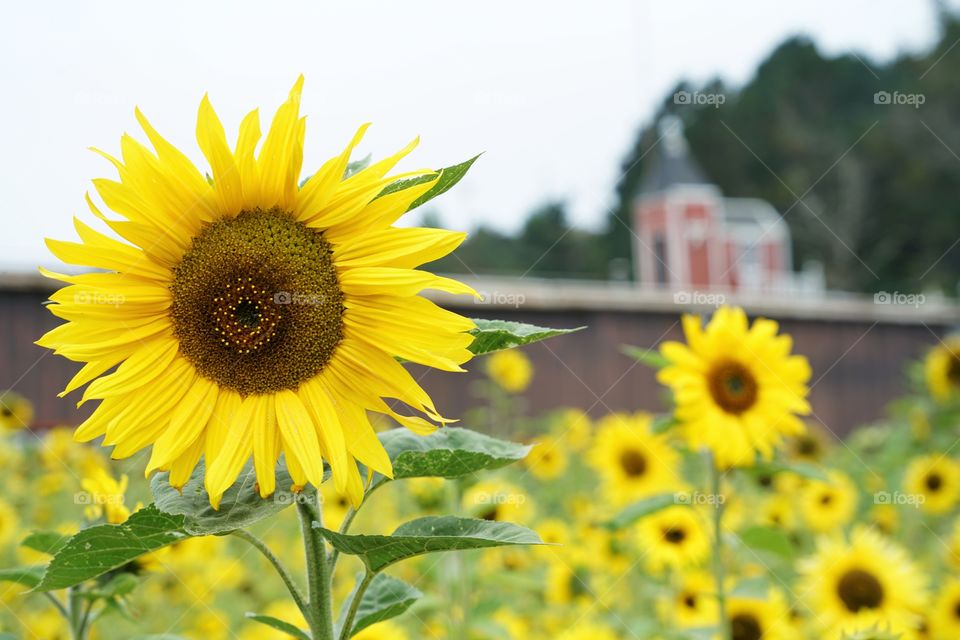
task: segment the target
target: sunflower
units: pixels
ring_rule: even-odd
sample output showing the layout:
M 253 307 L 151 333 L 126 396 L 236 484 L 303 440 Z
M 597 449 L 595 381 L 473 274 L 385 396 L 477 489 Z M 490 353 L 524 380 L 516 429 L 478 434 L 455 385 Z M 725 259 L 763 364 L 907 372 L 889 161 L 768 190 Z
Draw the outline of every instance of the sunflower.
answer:
M 857 504 L 857 489 L 853 482 L 845 475 L 838 471 L 829 471 L 828 481 L 812 480 L 805 484 L 800 496 L 800 510 L 809 529 L 818 533 L 830 532 L 850 522 L 854 516 Z
M 33 404 L 23 396 L 11 390 L 0 392 L 0 431 L 15 431 L 29 427 L 34 417 L 34 411 Z
M 930 625 L 931 637 L 935 640 L 954 640 L 960 637 L 960 579 L 952 578 L 942 586 L 933 606 L 933 610 L 930 617 Z
M 945 401 L 955 395 L 960 388 L 960 336 L 949 336 L 938 345 L 929 351 L 924 361 L 924 374 L 928 390 L 933 397 L 940 401 Z
M 125 504 L 125 494 L 129 480 L 124 473 L 118 481 L 107 471 L 101 467 L 93 470 L 90 476 L 83 478 L 81 482 L 82 487 L 89 502 L 89 506 L 85 510 L 85 515 L 88 520 L 95 520 L 103 516 L 108 523 L 117 524 L 125 522 L 130 514 L 130 510 Z
M 684 315 L 683 326 L 687 344 L 665 342 L 660 351 L 669 363 L 658 374 L 658 379 L 673 390 L 677 407 L 675 414 L 681 425 L 681 430 L 691 448 L 711 450 L 719 467 L 752 466 L 757 453 L 768 459 L 785 436 L 797 436 L 805 431 L 804 423 L 796 416 L 810 413 L 806 385 L 811 373 L 807 359 L 798 355 L 790 355 L 792 340 L 788 335 L 777 335 L 778 324 L 771 320 L 759 318 L 750 327 L 743 309 L 721 307 L 704 329 L 698 316 Z
M 791 624 L 789 609 L 782 594 L 774 589 L 770 589 L 765 599 L 737 596 L 730 597 L 727 601 L 726 611 L 730 626 L 730 640 L 791 640 L 796 634 Z
M 584 605 L 596 599 L 595 589 L 591 585 L 592 575 L 590 568 L 579 564 L 572 564 L 560 558 L 549 562 L 547 573 L 545 596 L 547 602 L 556 605 Z
M 592 446 L 587 455 L 590 463 L 596 470 L 601 479 L 605 496 L 614 504 L 621 504 L 658 493 L 679 490 L 683 483 L 681 474 L 678 468 L 678 454 L 669 444 L 665 435 L 653 434 L 650 429 L 653 418 L 647 414 L 639 413 L 634 415 L 614 414 L 602 420 Z
M 810 607 L 815 621 L 823 632 L 836 636 L 865 630 L 875 626 L 894 633 L 902 633 L 907 640 L 919 624 L 918 614 L 926 602 L 926 578 L 905 551 L 869 528 L 861 526 L 854 530 L 848 543 L 836 537 L 824 537 L 818 541 L 816 554 L 797 564 L 802 577 L 798 594 Z
M 534 476 L 542 480 L 552 480 L 560 476 L 566 469 L 568 465 L 568 457 L 563 443 L 560 439 L 549 437 L 541 437 L 528 455 L 524 460 L 524 464 Z
M 462 501 L 464 509 L 473 517 L 494 521 L 524 521 L 528 520 L 533 510 L 533 506 L 527 495 L 521 489 L 506 481 L 500 480 L 490 480 L 477 483 L 468 489 L 464 494 Z
M 617 640 L 618 635 L 608 626 L 590 621 L 584 622 L 578 621 L 571 627 L 562 632 L 559 636 L 556 636 L 557 640 Z
M 4 544 L 8 542 L 19 533 L 19 527 L 20 521 L 16 510 L 13 506 L 0 499 L 0 544 Z
M 716 591 L 714 577 L 708 573 L 701 570 L 695 570 L 682 573 L 677 587 L 668 599 L 663 597 L 660 601 L 661 617 L 682 628 L 706 628 L 716 624 L 718 611 L 715 595 Z
M 528 387 L 533 375 L 532 365 L 526 355 L 517 350 L 501 350 L 488 357 L 486 364 L 487 373 L 496 384 L 510 393 L 521 393 Z
M 918 497 L 919 509 L 932 514 L 943 514 L 955 506 L 960 496 L 960 463 L 943 455 L 929 455 L 913 459 L 907 467 L 904 477 L 904 491 Z
M 558 421 L 554 428 L 557 437 L 564 441 L 569 449 L 573 451 L 581 451 L 587 448 L 591 442 L 593 426 L 589 415 L 579 409 L 567 409 L 560 412 Z
M 640 551 L 644 554 L 648 569 L 652 572 L 657 573 L 668 567 L 682 569 L 698 565 L 708 557 L 710 548 L 710 536 L 705 523 L 695 510 L 685 506 L 677 505 L 656 512 L 643 518 L 637 528 L 636 538 Z
M 76 429 L 81 442 L 101 437 L 120 459 L 152 445 L 147 471 L 170 470 L 170 484 L 182 488 L 201 456 L 205 458 L 205 485 L 214 507 L 252 456 L 260 494 L 266 498 L 275 490 L 275 464 L 282 453 L 296 486 L 321 485 L 326 459 L 338 489 L 358 505 L 364 488 L 355 460 L 389 476 L 391 463 L 368 420 L 366 410 L 388 414 L 417 433 L 427 433 L 446 421 L 397 358 L 455 372 L 470 358 L 472 322 L 417 295 L 427 287 L 461 295 L 475 293 L 464 284 L 415 269 L 452 251 L 465 237 L 445 230 L 393 227 L 393 223 L 436 183 L 438 174 L 424 170 L 388 178 L 387 174 L 416 144 L 345 178 L 351 153 L 368 127 L 364 124 L 344 150 L 300 183 L 306 121 L 299 114 L 302 76 L 277 112 L 258 152 L 260 125 L 256 109 L 243 119 L 236 147 L 229 147 L 221 124 L 206 96 L 198 109 L 197 140 L 212 169 L 210 180 L 136 112 L 154 152 L 127 135 L 121 139 L 122 160 L 105 155 L 119 172 L 120 180 L 94 180 L 99 197 L 122 219 L 108 218 L 87 198 L 92 213 L 127 242 L 117 241 L 76 220 L 81 243 L 48 240 L 50 250 L 65 262 L 104 270 L 80 275 L 45 274 L 70 284 L 51 296 L 50 312 L 68 321 L 43 336 L 37 343 L 85 365 L 67 386 L 64 394 L 90 382 L 81 400 L 102 400 L 92 416 Z M 383 399 L 397 399 L 425 416 L 398 414 Z

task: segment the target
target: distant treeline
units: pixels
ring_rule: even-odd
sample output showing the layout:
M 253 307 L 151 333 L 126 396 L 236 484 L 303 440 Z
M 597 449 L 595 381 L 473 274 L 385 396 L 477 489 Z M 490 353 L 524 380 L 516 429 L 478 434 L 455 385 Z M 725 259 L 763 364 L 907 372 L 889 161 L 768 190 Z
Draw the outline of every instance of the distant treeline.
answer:
M 807 38 L 786 40 L 760 65 L 753 79 L 737 89 L 717 80 L 698 87 L 682 82 L 664 98 L 655 119 L 642 128 L 622 165 L 623 177 L 617 186 L 616 203 L 599 234 L 570 227 L 563 202 L 548 203 L 532 213 L 517 235 L 505 235 L 485 227 L 477 228 L 462 247 L 436 267 L 446 271 L 586 278 L 622 277 L 631 274 L 631 208 L 643 171 L 655 154 L 647 153 L 657 142 L 656 120 L 670 113 L 682 118 L 692 154 L 726 196 L 760 197 L 769 201 L 782 213 L 791 228 L 796 268 L 811 260 L 822 262 L 830 288 L 858 291 L 926 291 L 938 289 L 955 296 L 960 268 L 960 45 L 960 18 L 943 12 L 937 45 L 921 55 L 905 55 L 882 65 L 852 53 L 828 59 Z M 674 100 L 676 92 L 724 95 L 724 100 Z

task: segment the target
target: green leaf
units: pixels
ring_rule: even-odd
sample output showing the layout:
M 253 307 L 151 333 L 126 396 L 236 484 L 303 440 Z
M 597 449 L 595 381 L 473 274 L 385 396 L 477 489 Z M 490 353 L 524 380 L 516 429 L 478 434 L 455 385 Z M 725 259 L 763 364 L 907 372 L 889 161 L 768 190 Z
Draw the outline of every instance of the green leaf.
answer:
M 671 363 L 657 350 L 627 345 L 623 345 L 620 350 L 626 355 L 651 368 L 658 370 L 667 366 Z
M 651 431 L 656 434 L 661 434 L 666 432 L 673 427 L 681 423 L 672 415 L 661 415 L 654 418 L 651 427 Z
M 770 588 L 769 582 L 766 577 L 761 576 L 739 580 L 731 591 L 732 596 L 750 599 L 766 599 Z
M 346 535 L 322 528 L 321 533 L 334 548 L 345 554 L 358 556 L 370 571 L 377 572 L 396 562 L 425 553 L 504 546 L 544 544 L 536 533 L 524 527 L 511 523 L 447 516 L 437 517 L 431 516 L 417 519 L 403 524 L 391 535 Z
M 369 154 L 363 158 L 349 162 L 346 168 L 342 179 L 345 180 L 355 174 L 367 168 L 371 162 L 372 156 Z
M 394 479 L 421 477 L 433 477 L 456 478 L 482 470 L 496 469 L 523 459 L 529 454 L 530 446 L 501 440 L 463 428 L 446 427 L 426 436 L 419 436 L 406 429 L 393 429 L 380 433 L 379 437 L 393 464 Z M 375 486 L 389 480 L 381 477 Z
M 786 532 L 776 528 L 758 525 L 747 528 L 739 533 L 739 538 L 745 546 L 755 551 L 771 553 L 786 558 L 792 558 L 795 552 L 794 548 Z
M 183 530 L 192 535 L 216 535 L 247 527 L 256 522 L 272 516 L 293 504 L 299 499 L 312 499 L 316 489 L 307 486 L 301 494 L 295 494 L 288 490 L 294 484 L 281 457 L 276 470 L 276 483 L 277 489 L 273 495 L 265 499 L 260 497 L 256 487 L 256 475 L 251 463 L 247 464 L 241 472 L 236 482 L 223 494 L 218 511 L 213 509 L 203 483 L 204 463 L 200 462 L 194 470 L 189 481 L 180 492 L 169 484 L 167 473 L 155 474 L 151 482 L 151 488 L 157 507 L 165 513 L 183 516 Z
M 30 534 L 20 542 L 21 546 L 52 555 L 54 554 L 69 540 L 70 536 L 53 531 L 38 531 Z
M 132 593 L 139 583 L 137 576 L 131 573 L 125 572 L 114 575 L 104 584 L 83 593 L 84 597 L 88 599 L 107 599 L 121 597 Z
M 40 582 L 43 576 L 45 569 L 41 564 L 37 566 L 19 567 L 0 569 L 0 582 L 14 582 L 32 588 L 36 587 Z
M 118 568 L 147 553 L 182 540 L 189 536 L 183 529 L 184 516 L 163 513 L 154 504 L 136 512 L 123 524 L 105 524 L 87 528 L 72 536 L 54 556 L 36 590 L 47 591 L 69 587 L 99 576 Z
M 480 154 L 464 162 L 439 170 L 440 175 L 435 184 L 425 193 L 418 198 L 408 207 L 407 211 L 413 210 L 447 191 L 460 181 L 480 155 Z M 398 180 L 386 186 L 374 199 L 404 190 L 429 181 L 433 179 L 433 175 L 428 175 Z
M 351 637 L 367 627 L 382 621 L 401 615 L 423 595 L 418 589 L 405 582 L 381 573 L 374 577 L 363 596 L 356 613 L 350 635 Z M 355 585 L 354 592 L 345 601 L 340 614 L 341 626 L 347 610 L 353 599 L 356 589 Z M 362 573 L 358 578 L 357 587 L 363 578 Z
M 311 640 L 308 634 L 294 625 L 282 620 L 266 615 L 251 613 L 247 613 L 246 616 L 249 619 L 285 633 L 301 640 Z
M 685 504 L 680 493 L 664 493 L 651 496 L 630 504 L 612 519 L 606 523 L 605 527 L 611 530 L 621 529 L 630 525 L 644 517 L 671 506 L 679 504 Z
M 470 332 L 475 338 L 469 349 L 476 355 L 481 355 L 505 349 L 513 348 L 544 340 L 555 336 L 573 333 L 586 327 L 581 327 L 570 329 L 551 329 L 518 322 L 500 320 L 472 319 L 477 328 Z
M 831 482 L 826 473 L 822 468 L 812 464 L 800 462 L 777 461 L 764 461 L 758 462 L 755 466 L 744 469 L 746 472 L 756 476 L 773 475 L 778 473 L 789 472 L 794 473 L 804 478 L 826 482 Z

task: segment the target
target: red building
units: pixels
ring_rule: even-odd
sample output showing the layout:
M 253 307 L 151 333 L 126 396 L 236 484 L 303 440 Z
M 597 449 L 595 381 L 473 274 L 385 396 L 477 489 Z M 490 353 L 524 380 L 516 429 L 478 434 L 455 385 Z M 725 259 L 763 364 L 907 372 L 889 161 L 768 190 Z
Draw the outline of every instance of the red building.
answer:
M 727 198 L 707 178 L 691 156 L 678 118 L 668 117 L 660 121 L 660 140 L 654 157 L 642 179 L 634 210 L 634 252 L 637 281 L 643 286 L 690 292 L 722 291 L 751 293 L 784 292 L 797 290 L 799 282 L 793 272 L 790 232 L 781 215 L 767 201 L 751 198 Z

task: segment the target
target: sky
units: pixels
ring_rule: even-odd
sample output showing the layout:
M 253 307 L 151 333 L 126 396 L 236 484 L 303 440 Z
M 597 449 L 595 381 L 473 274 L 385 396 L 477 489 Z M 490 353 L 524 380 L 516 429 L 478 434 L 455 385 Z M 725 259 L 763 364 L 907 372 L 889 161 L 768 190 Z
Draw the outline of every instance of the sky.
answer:
M 233 141 L 241 116 L 257 105 L 266 121 L 301 72 L 306 76 L 302 108 L 307 117 L 305 171 L 340 151 L 362 122 L 374 123 L 356 156 L 389 154 L 419 134 L 422 144 L 400 168 L 443 167 L 485 152 L 465 179 L 435 203 L 446 227 L 468 229 L 482 223 L 504 230 L 516 229 L 530 210 L 549 199 L 565 199 L 575 224 L 596 229 L 611 204 L 623 157 L 657 105 L 681 78 L 700 82 L 716 77 L 741 85 L 775 46 L 793 34 L 808 34 L 825 53 L 856 52 L 867 64 L 928 47 L 938 32 L 933 0 L 806 0 L 802 2 L 666 0 L 517 1 L 476 3 L 422 0 L 363 2 L 170 2 L 158 3 L 101 2 L 17 3 L 0 26 L 0 121 L 4 122 L 0 170 L 3 192 L 0 268 L 19 270 L 50 263 L 42 238 L 74 239 L 73 215 L 92 221 L 83 200 L 93 177 L 116 177 L 108 163 L 88 150 L 92 146 L 117 153 L 123 131 L 145 140 L 132 115 L 138 105 L 162 133 L 206 169 L 194 137 L 197 105 L 207 91 Z

